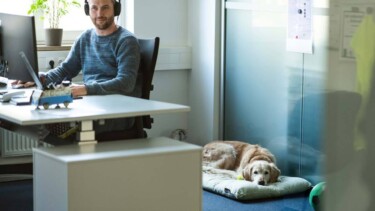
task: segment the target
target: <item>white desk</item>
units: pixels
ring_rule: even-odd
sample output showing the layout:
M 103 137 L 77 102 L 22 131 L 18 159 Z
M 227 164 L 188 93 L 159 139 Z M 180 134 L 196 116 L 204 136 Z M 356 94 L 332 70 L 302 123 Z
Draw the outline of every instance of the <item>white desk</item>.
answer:
M 22 126 L 33 125 L 41 125 L 50 123 L 69 122 L 79 122 L 83 125 L 90 125 L 95 120 L 100 120 L 148 115 L 176 112 L 186 112 L 190 110 L 188 106 L 142 99 L 120 95 L 107 95 L 103 96 L 84 96 L 83 99 L 77 99 L 66 108 L 55 109 L 53 105 L 47 110 L 42 109 L 36 110 L 34 105 L 26 106 L 17 106 L 7 103 L 3 103 L 0 107 L 0 118 Z
M 186 112 L 190 110 L 188 106 L 142 99 L 120 95 L 107 95 L 103 96 L 84 96 L 83 99 L 78 99 L 71 103 L 68 108 L 54 109 L 52 105 L 48 110 L 41 109 L 36 110 L 34 105 L 24 106 L 17 106 L 7 103 L 2 103 L 0 111 L 0 118 L 21 125 L 35 125 L 51 123 L 64 122 L 78 121 L 95 120 L 115 118 L 132 117 L 136 116 L 149 115 L 176 112 Z
M 201 210 L 201 147 L 165 138 L 118 141 L 86 145 L 72 145 L 50 148 L 34 148 L 33 154 L 34 164 L 34 210 L 41 210 L 179 210 Z M 51 108 L 47 110 L 42 109 L 36 110 L 34 106 L 17 106 L 7 103 L 0 104 L 0 118 L 22 126 L 64 122 L 80 122 L 83 126 L 97 120 L 158 114 L 176 112 L 186 112 L 191 109 L 187 106 L 116 95 L 107 95 L 105 96 L 86 96 L 82 99 L 76 100 L 67 108 L 55 109 Z

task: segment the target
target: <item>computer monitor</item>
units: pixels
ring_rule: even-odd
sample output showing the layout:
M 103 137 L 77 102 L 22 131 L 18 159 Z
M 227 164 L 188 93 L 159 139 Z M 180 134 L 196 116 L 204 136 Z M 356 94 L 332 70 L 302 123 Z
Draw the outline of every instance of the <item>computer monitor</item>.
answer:
M 32 76 L 30 75 L 26 65 L 19 53 L 23 51 L 29 62 L 37 76 L 38 73 L 37 49 L 35 27 L 34 16 L 27 16 L 3 13 L 0 13 L 0 68 L 1 76 L 5 77 L 9 79 L 20 80 L 26 82 L 30 81 L 30 82 L 34 81 Z M 1 69 L 3 70 L 1 73 Z

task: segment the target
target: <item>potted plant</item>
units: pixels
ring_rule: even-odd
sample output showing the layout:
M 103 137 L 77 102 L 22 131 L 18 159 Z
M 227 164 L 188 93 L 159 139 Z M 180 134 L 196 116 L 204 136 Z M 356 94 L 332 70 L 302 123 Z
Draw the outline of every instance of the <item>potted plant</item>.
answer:
M 34 0 L 32 4 L 30 5 L 30 9 L 28 10 L 28 14 L 34 13 L 32 14 L 40 13 L 40 19 L 43 20 L 48 17 L 49 27 L 46 27 L 46 46 L 60 46 L 62 39 L 62 32 L 63 32 L 62 28 L 59 28 L 60 20 L 64 15 L 68 14 L 70 7 L 74 6 L 79 7 L 80 3 L 76 0 Z

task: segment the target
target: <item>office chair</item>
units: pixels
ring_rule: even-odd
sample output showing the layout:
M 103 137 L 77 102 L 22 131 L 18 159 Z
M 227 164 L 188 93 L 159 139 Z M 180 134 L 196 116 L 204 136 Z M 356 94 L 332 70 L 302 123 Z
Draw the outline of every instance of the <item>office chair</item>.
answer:
M 150 99 L 150 93 L 153 89 L 153 85 L 152 82 L 156 63 L 158 54 L 160 38 L 156 37 L 151 39 L 138 39 L 140 47 L 140 53 L 141 58 L 138 75 L 140 74 L 142 81 L 142 93 L 141 98 L 146 99 Z M 114 131 L 101 133 L 96 135 L 96 140 L 100 141 L 121 140 L 127 139 L 146 138 L 148 133 L 143 129 L 151 129 L 153 121 L 153 118 L 149 115 L 145 116 L 141 116 L 135 117 L 135 122 L 132 128 L 120 131 Z

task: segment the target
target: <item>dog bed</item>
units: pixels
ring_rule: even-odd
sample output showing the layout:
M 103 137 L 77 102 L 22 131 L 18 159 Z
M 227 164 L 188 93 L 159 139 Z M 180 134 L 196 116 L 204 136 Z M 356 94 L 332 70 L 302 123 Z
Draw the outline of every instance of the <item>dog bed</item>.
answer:
M 244 180 L 238 180 L 231 178 L 218 174 L 211 174 L 203 172 L 203 189 L 234 199 L 241 200 L 249 200 L 271 198 L 275 197 L 279 197 L 290 194 L 303 192 L 311 188 L 311 183 L 306 180 L 302 178 L 296 177 L 280 176 L 278 182 L 265 186 L 258 185 Z

